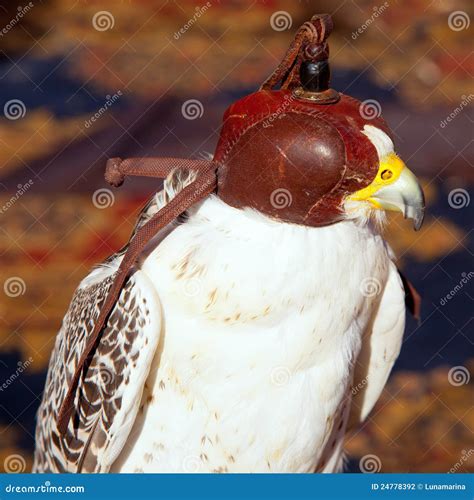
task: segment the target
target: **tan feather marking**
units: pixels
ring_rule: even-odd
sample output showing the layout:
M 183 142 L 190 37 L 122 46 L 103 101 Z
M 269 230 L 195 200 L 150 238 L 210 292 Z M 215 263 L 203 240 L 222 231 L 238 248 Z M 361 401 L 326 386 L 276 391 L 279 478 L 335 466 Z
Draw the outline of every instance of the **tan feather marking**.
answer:
M 282 448 L 278 448 L 278 449 L 274 451 L 271 455 L 271 459 L 274 461 L 278 461 L 281 457 L 283 453 L 283 452 Z
M 226 466 L 220 466 L 211 470 L 213 471 L 211 472 L 218 473 L 228 473 L 228 467 Z
M 203 447 L 206 443 L 206 441 L 211 445 L 213 445 L 211 438 L 206 435 L 203 435 L 201 439 L 201 444 Z
M 217 288 L 215 288 L 209 293 L 209 297 L 208 302 L 206 306 L 206 310 L 208 310 L 211 306 L 215 304 L 217 296 Z
M 179 279 L 183 278 L 185 275 L 189 264 L 189 260 L 190 256 L 186 255 L 182 261 L 181 260 L 179 264 L 177 264 L 178 271 L 175 278 Z
M 191 250 L 187 252 L 183 258 L 176 264 L 177 273 L 176 274 L 176 279 L 180 279 L 184 278 L 187 274 L 190 266 L 191 265 L 191 261 L 196 251 L 196 249 L 191 249 Z M 195 266 L 193 266 L 193 268 L 191 272 L 195 271 Z

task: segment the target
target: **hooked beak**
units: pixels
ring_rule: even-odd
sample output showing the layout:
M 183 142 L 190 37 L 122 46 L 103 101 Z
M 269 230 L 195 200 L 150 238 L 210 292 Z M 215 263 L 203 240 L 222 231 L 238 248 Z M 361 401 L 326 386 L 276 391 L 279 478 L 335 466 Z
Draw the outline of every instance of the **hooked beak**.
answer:
M 417 178 L 406 166 L 401 171 L 397 180 L 391 184 L 380 187 L 372 196 L 367 199 L 377 208 L 394 211 L 398 211 L 403 213 L 404 217 L 412 219 L 415 231 L 420 230 L 424 217 L 425 203 L 423 191 Z
M 425 202 L 422 189 L 415 175 L 409 170 L 401 159 L 392 151 L 381 159 L 378 172 L 371 184 L 349 196 L 348 200 L 367 202 L 373 207 L 378 209 L 396 211 L 403 213 L 404 217 L 413 219 L 414 227 L 415 231 L 421 228 L 424 216 Z

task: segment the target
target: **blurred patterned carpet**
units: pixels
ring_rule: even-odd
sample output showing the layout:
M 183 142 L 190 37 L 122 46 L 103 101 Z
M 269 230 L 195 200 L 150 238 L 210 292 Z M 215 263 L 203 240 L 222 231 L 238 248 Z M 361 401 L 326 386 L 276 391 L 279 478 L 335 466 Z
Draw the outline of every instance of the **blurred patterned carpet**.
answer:
M 206 4 L 189 0 L 182 2 L 151 1 L 119 2 L 104 0 L 85 3 L 47 0 L 40 3 L 1 39 L 0 141 L 0 470 L 14 471 L 30 470 L 35 415 L 42 391 L 47 364 L 56 333 L 75 287 L 91 267 L 127 241 L 139 208 L 158 186 L 143 180 L 128 181 L 120 191 L 109 190 L 102 179 L 105 159 L 112 156 L 166 155 L 189 157 L 214 148 L 223 110 L 236 98 L 255 89 L 282 55 L 295 28 L 315 12 L 332 12 L 337 28 L 330 42 L 333 60 L 333 86 L 360 99 L 376 99 L 395 134 L 399 153 L 423 180 L 429 212 L 422 230 L 415 234 L 401 217 L 392 218 L 386 233 L 404 271 L 423 295 L 422 322 L 409 319 L 402 352 L 385 392 L 367 422 L 347 440 L 349 471 L 474 472 L 474 418 L 472 309 L 474 276 L 472 250 L 473 192 L 472 108 L 469 81 L 472 76 L 472 55 L 468 41 L 472 28 L 452 29 L 448 21 L 452 12 L 464 12 L 470 20 L 469 1 L 438 2 L 403 0 L 392 2 L 360 35 L 352 36 L 381 7 L 370 2 L 210 1 L 211 5 L 178 40 L 174 35 Z M 202 106 L 202 114 L 192 121 L 183 117 L 182 105 L 193 98 Z M 291 25 L 279 31 L 271 26 L 272 15 L 283 10 Z M 0 26 L 6 26 L 17 13 L 17 6 L 0 8 Z M 13 119 L 5 114 L 6 104 L 19 99 L 19 116 Z M 93 27 L 97 12 L 108 12 L 106 29 Z M 92 124 L 91 117 L 113 99 L 113 104 Z M 468 102 L 445 126 L 441 125 L 466 98 Z

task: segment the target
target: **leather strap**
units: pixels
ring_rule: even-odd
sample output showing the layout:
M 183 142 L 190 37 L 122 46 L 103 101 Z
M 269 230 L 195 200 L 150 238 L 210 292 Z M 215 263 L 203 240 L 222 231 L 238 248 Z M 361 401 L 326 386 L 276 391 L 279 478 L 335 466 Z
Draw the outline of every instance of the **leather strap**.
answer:
M 101 309 L 93 330 L 88 339 L 83 353 L 79 361 L 65 398 L 61 405 L 57 420 L 58 429 L 61 435 L 65 435 L 74 410 L 74 402 L 79 382 L 83 369 L 87 367 L 87 361 L 93 354 L 109 315 L 118 298 L 124 283 L 137 259 L 147 244 L 157 233 L 190 207 L 216 190 L 217 184 L 217 165 L 211 161 L 205 160 L 193 160 L 170 158 L 135 158 L 122 161 L 118 157 L 107 161 L 106 172 L 106 180 L 113 185 L 119 186 L 127 175 L 137 175 L 164 178 L 175 168 L 182 167 L 198 170 L 199 174 L 195 181 L 188 185 L 167 204 L 163 207 L 145 224 L 139 229 L 129 245 L 117 272 Z
M 142 158 L 131 158 L 123 160 L 120 158 L 112 158 L 108 160 L 106 164 L 105 179 L 111 185 L 118 187 L 124 182 L 125 176 L 139 176 L 159 178 L 165 179 L 171 172 L 177 168 L 186 168 L 199 171 L 206 169 L 209 166 L 210 160 L 197 160 L 167 157 L 146 157 Z
M 308 58 L 313 59 L 317 53 L 317 58 L 323 56 L 327 59 L 329 52 L 328 46 L 326 41 L 333 28 L 333 24 L 331 16 L 327 14 L 316 14 L 311 20 L 306 22 L 300 27 L 295 36 L 293 41 L 283 59 L 274 71 L 260 87 L 260 90 L 273 90 L 279 83 L 281 89 L 292 89 L 300 85 L 299 70 L 303 58 Z

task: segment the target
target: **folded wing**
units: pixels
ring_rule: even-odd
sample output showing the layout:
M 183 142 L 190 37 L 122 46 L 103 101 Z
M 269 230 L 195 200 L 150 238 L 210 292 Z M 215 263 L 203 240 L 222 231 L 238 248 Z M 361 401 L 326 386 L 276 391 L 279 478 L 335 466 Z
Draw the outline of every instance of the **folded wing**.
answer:
M 162 326 L 162 312 L 159 298 L 151 281 L 137 266 L 123 286 L 119 298 L 111 312 L 97 344 L 83 369 L 75 396 L 73 417 L 69 422 L 67 432 L 62 436 L 58 430 L 57 421 L 59 411 L 101 307 L 112 284 L 116 272 L 125 252 L 126 247 L 91 272 L 76 290 L 57 337 L 50 361 L 44 393 L 37 417 L 36 442 L 33 472 L 107 472 L 112 464 L 124 447 L 137 414 L 143 390 L 160 338 Z M 141 212 L 134 233 L 161 208 L 196 178 L 196 173 L 187 169 L 177 169 L 165 180 L 163 190 L 155 195 Z M 181 217 L 157 234 L 152 243 L 156 246 L 180 221 Z
M 379 397 L 386 383 L 392 368 L 400 352 L 405 326 L 405 293 L 402 281 L 395 265 L 391 261 L 388 279 L 375 315 L 364 336 L 360 353 L 356 361 L 352 393 L 352 404 L 350 420 L 350 426 L 356 425 L 364 420 L 369 414 Z

